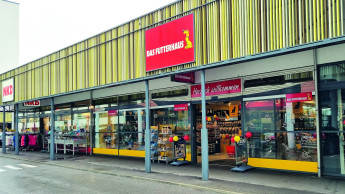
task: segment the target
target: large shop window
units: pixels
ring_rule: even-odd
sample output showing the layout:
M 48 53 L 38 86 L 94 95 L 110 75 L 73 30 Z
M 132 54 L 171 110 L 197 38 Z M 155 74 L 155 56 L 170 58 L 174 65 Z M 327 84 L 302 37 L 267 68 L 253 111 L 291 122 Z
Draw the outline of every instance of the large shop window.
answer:
M 345 91 L 344 87 L 345 75 L 345 64 L 343 63 L 330 64 L 332 65 L 321 66 L 319 70 L 320 76 L 320 90 L 319 94 L 320 98 L 320 108 L 321 112 L 320 116 L 321 134 L 320 134 L 322 157 L 321 155 L 322 165 L 322 172 L 325 174 L 340 175 L 345 176 L 345 134 L 344 130 L 345 126 Z
M 151 111 L 152 115 L 151 124 L 152 124 L 151 129 L 157 129 L 157 146 L 153 152 L 153 154 L 157 159 L 159 161 L 165 161 L 167 162 L 181 158 L 191 161 L 191 146 L 190 141 L 184 141 L 182 138 L 186 136 L 191 137 L 190 112 L 188 104 L 179 104 L 181 105 L 185 105 L 183 109 L 176 109 L 172 106 L 152 109 Z M 176 135 L 180 140 L 177 142 L 169 142 L 169 138 L 175 137 Z
M 245 131 L 249 131 L 252 132 L 253 136 L 250 141 L 249 157 L 256 158 L 278 159 L 285 160 L 308 161 L 317 162 L 317 155 L 315 117 L 315 100 L 302 102 L 288 102 L 287 104 L 285 98 L 245 102 Z
M 145 119 L 145 111 L 144 94 L 135 94 L 128 96 L 115 97 L 105 100 L 97 100 L 94 111 L 95 125 L 95 148 L 108 149 L 131 150 L 144 151 L 144 141 Z M 126 155 L 131 156 L 131 153 L 125 152 L 110 152 L 114 155 Z
M 57 106 L 55 110 L 55 132 L 56 136 L 55 143 L 58 144 L 57 149 L 61 151 L 71 150 L 65 147 L 72 147 L 69 142 L 74 141 L 74 146 L 78 145 L 76 150 L 79 152 L 91 152 L 88 148 L 90 144 L 90 116 L 89 101 L 83 101 L 81 102 L 77 102 L 69 104 L 61 105 Z
M 321 134 L 322 156 L 322 167 L 324 173 L 333 174 L 340 174 L 345 175 L 345 139 L 344 127 L 345 125 L 345 89 L 333 89 L 335 90 L 323 91 L 320 96 L 321 98 Z
M 40 149 L 42 145 L 42 137 L 40 134 L 40 126 L 39 111 L 35 110 L 29 110 L 31 111 L 27 111 L 19 112 L 18 117 L 19 142 L 19 146 L 20 150 L 27 149 L 33 150 L 36 149 Z M 12 134 L 10 134 L 9 138 L 12 138 Z M 12 143 L 14 146 L 14 141 Z

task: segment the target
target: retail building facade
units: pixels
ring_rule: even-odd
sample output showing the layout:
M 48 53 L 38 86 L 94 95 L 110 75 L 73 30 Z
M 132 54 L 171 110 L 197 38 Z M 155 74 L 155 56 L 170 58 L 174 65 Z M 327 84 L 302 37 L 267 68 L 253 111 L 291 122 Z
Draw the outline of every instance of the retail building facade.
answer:
M 343 1 L 253 1 L 225 0 L 203 1 L 184 0 L 173 3 L 134 20 L 46 56 L 1 75 L 2 89 L 2 106 L 15 106 L 16 115 L 12 126 L 19 133 L 16 137 L 28 136 L 37 138 L 34 146 L 44 148 L 52 143 L 78 146 L 80 152 L 120 156 L 143 157 L 148 154 L 150 159 L 168 162 L 182 158 L 198 164 L 202 161 L 203 167 L 208 169 L 208 162 L 225 161 L 241 154 L 234 155 L 232 137 L 239 136 L 244 139 L 246 133 L 251 132 L 248 149 L 244 150 L 250 165 L 255 167 L 306 172 L 340 176 L 345 176 L 344 141 L 343 75 L 345 57 L 342 52 L 345 47 Z M 53 141 L 46 141 L 48 133 L 56 135 Z M 52 146 L 63 151 L 69 151 L 59 146 Z M 56 133 L 49 133 L 52 128 Z

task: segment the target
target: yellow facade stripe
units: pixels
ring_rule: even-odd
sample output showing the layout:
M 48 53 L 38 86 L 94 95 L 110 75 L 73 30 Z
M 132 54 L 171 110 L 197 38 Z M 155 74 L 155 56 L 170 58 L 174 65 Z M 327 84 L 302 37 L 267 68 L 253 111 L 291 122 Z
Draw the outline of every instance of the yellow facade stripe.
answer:
M 249 158 L 248 161 L 248 165 L 255 167 L 284 170 L 298 171 L 305 172 L 317 173 L 318 171 L 317 166 L 317 162 L 296 161 L 290 160 L 281 160 L 273 159 L 253 158 Z
M 133 150 L 125 150 L 119 149 L 119 156 L 123 156 L 138 157 L 143 157 L 144 159 L 145 155 L 145 151 Z
M 118 155 L 118 149 L 113 149 L 97 148 L 93 148 L 93 153 L 96 154 L 112 155 Z
M 321 24 L 321 39 L 324 39 L 324 29 L 325 31 L 324 24 L 324 9 L 323 11 L 324 4 L 324 0 L 321 0 L 320 7 L 321 16 L 320 14 L 321 20 L 321 22 L 320 20 Z
M 340 8 L 339 10 L 340 6 L 340 2 L 338 2 L 342 0 L 336 0 L 336 6 L 337 20 L 336 19 L 337 23 L 336 21 L 337 25 L 337 36 L 340 36 L 341 35 L 340 32 L 341 31 L 340 26 L 341 21 L 340 16 Z
M 335 37 L 337 32 L 336 31 L 336 12 L 335 7 L 336 9 L 335 3 L 336 5 L 336 0 L 332 0 L 332 21 L 333 31 L 333 35 L 331 36 Z
M 316 22 L 317 28 L 317 35 L 316 40 L 320 40 L 321 37 L 319 36 L 321 35 L 320 28 L 320 9 L 319 0 L 315 1 L 317 2 L 316 5 L 316 20 L 317 24 Z

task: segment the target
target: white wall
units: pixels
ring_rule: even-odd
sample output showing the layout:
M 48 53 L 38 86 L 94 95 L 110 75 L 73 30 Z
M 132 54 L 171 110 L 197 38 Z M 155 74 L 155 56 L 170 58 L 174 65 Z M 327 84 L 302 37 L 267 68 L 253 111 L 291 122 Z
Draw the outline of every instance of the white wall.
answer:
M 19 60 L 19 4 L 3 0 L 0 0 L 0 73 L 3 73 L 12 69 L 18 66 Z

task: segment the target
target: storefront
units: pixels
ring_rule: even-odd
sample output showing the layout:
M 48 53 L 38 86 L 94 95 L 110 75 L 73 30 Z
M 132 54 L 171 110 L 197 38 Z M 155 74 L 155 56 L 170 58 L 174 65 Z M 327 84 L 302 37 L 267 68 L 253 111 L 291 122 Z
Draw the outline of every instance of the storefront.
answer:
M 234 137 L 248 140 L 248 146 L 244 153 L 249 165 L 256 167 L 340 176 L 345 175 L 343 117 L 343 67 L 345 43 L 343 19 L 343 6 L 326 5 L 321 13 L 309 11 L 321 5 L 309 1 L 309 6 L 287 3 L 282 6 L 269 6 L 263 1 L 253 4 L 257 9 L 247 9 L 247 4 L 235 1 L 217 0 L 205 3 L 190 0 L 177 2 L 127 23 L 66 48 L 2 75 L 2 106 L 15 106 L 16 115 L 8 129 L 7 139 L 13 138 L 15 128 L 20 145 L 15 151 L 48 150 L 53 160 L 55 152 L 70 154 L 91 154 L 145 158 L 146 172 L 150 171 L 150 162 L 168 162 L 184 160 L 202 164 L 203 179 L 208 180 L 208 165 L 220 163 L 232 165 L 237 153 Z M 297 13 L 301 20 L 296 16 L 283 13 Z M 245 138 L 246 134 L 251 134 L 249 138 Z M 248 14 L 254 17 L 243 17 Z M 327 16 L 334 14 L 333 19 Z M 275 7 L 282 8 L 278 12 Z

